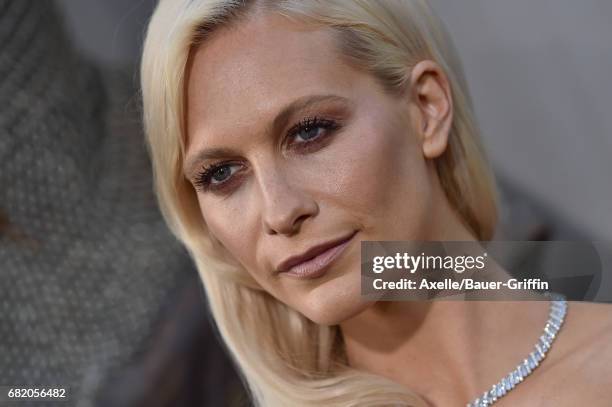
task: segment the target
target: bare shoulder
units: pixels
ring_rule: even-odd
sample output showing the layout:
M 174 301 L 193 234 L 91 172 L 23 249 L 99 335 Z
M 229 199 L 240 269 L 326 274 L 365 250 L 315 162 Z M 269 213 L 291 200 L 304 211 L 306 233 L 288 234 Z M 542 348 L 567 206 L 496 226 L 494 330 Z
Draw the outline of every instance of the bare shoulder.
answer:
M 558 339 L 561 348 L 565 348 L 565 351 L 574 354 L 577 352 L 584 353 L 592 356 L 597 353 L 607 352 L 608 356 L 612 351 L 612 304 L 577 302 L 570 302 L 562 335 Z
M 500 400 L 500 406 L 523 407 L 546 407 L 550 406 L 561 407 L 587 406 L 594 407 L 609 407 L 612 396 L 612 304 L 569 302 L 565 321 L 545 359 L 529 378 L 517 388 L 517 392 L 512 393 Z
M 547 399 L 559 403 L 551 405 L 575 405 L 608 406 L 612 397 L 612 304 L 605 304 L 574 302 L 570 302 L 565 323 L 556 340 L 547 359 L 542 366 L 542 376 L 548 384 Z

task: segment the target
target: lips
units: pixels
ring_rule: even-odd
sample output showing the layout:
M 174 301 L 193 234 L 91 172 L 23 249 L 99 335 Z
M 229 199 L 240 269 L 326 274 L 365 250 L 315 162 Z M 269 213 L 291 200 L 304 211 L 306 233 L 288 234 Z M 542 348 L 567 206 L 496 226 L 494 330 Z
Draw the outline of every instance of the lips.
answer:
M 313 278 L 323 274 L 327 266 L 332 263 L 335 258 L 338 257 L 350 242 L 357 232 L 353 232 L 340 238 L 329 241 L 312 247 L 299 255 L 289 257 L 279 264 L 275 270 L 279 273 L 286 273 L 295 276 Z

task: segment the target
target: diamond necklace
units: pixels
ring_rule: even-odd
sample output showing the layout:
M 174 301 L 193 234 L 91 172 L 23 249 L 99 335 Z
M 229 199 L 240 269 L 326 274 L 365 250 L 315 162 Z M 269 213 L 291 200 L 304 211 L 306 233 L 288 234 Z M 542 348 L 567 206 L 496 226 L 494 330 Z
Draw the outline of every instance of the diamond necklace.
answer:
M 551 302 L 548 320 L 544 327 L 544 331 L 534 349 L 528 356 L 528 357 L 506 376 L 492 386 L 490 390 L 486 391 L 479 397 L 467 404 L 467 407 L 485 407 L 490 406 L 513 389 L 536 369 L 547 354 L 563 324 L 567 310 L 567 303 L 563 294 L 546 292 L 544 295 L 550 298 Z

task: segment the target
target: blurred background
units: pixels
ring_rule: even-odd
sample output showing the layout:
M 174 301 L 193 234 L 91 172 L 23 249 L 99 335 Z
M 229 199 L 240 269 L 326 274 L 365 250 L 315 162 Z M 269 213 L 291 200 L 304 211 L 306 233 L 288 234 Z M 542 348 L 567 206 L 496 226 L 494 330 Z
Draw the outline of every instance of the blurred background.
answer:
M 0 0 L 0 386 L 68 386 L 68 406 L 248 406 L 247 397 L 206 311 L 206 302 L 195 268 L 185 252 L 167 230 L 156 207 L 139 117 L 138 62 L 147 21 L 157 1 L 152 0 Z M 612 241 L 612 159 L 612 115 L 608 113 L 612 82 L 608 77 L 612 69 L 612 3 L 608 1 L 528 0 L 431 0 L 444 20 L 463 61 L 485 144 L 498 177 L 502 194 L 500 239 Z M 612 298 L 612 287 L 603 285 L 600 270 L 586 270 L 574 282 L 576 298 L 594 298 L 599 291 Z M 540 264 L 557 269 L 572 263 L 558 254 L 540 253 Z
M 612 159 L 612 116 L 610 109 L 612 58 L 612 2 L 604 0 L 586 0 L 578 2 L 567 0 L 461 0 L 457 1 L 431 0 L 432 5 L 445 22 L 462 59 L 486 147 L 497 170 L 554 211 L 602 239 L 612 240 Z M 137 64 L 146 22 L 156 2 L 152 0 L 121 1 L 117 0 L 59 0 L 72 36 L 77 46 L 88 55 L 102 63 L 125 67 Z

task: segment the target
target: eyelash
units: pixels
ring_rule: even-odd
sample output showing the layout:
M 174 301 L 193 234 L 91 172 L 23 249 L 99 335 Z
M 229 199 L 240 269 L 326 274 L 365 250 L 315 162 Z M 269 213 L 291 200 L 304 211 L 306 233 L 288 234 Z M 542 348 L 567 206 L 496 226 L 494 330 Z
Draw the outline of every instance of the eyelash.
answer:
M 324 133 L 313 138 L 302 142 L 297 143 L 302 153 L 307 153 L 311 151 L 335 131 L 339 129 L 340 125 L 337 121 L 314 116 L 312 117 L 307 117 L 303 119 L 287 131 L 286 140 L 296 137 L 301 131 L 308 131 L 317 128 L 324 129 Z M 194 182 L 196 188 L 204 192 L 209 191 L 219 191 L 230 186 L 234 177 L 231 173 L 228 179 L 217 184 L 211 184 L 212 177 L 215 171 L 225 166 L 240 165 L 239 163 L 228 161 L 213 164 L 204 167 L 197 175 Z M 287 143 L 290 145 L 293 143 Z

